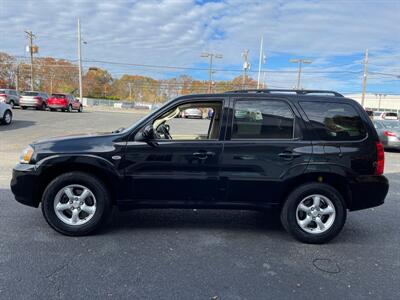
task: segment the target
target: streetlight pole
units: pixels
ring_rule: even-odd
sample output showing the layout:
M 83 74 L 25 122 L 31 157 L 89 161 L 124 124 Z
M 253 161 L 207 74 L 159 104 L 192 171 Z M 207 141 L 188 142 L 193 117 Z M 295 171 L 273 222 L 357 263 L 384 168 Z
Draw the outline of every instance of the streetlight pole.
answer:
M 201 57 L 204 57 L 209 58 L 209 68 L 208 73 L 209 77 L 208 88 L 208 93 L 211 93 L 212 89 L 212 73 L 213 73 L 212 69 L 213 59 L 214 57 L 220 59 L 224 58 L 222 54 L 218 54 L 214 53 L 205 52 L 201 54 Z
M 299 64 L 298 65 L 298 69 L 297 84 L 296 89 L 298 89 L 299 90 L 301 86 L 301 76 L 302 68 L 303 64 L 311 64 L 312 62 L 313 61 L 302 59 L 290 59 L 290 62 Z
M 375 96 L 379 98 L 378 105 L 378 111 L 380 111 L 381 106 L 381 102 L 382 96 L 385 97 L 386 97 L 386 94 L 384 94 L 378 93 L 380 94 L 375 94 Z

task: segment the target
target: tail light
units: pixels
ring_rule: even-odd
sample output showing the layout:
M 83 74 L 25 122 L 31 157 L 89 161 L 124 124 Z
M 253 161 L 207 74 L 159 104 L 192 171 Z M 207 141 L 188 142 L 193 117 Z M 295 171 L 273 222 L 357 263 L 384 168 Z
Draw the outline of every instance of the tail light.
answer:
M 3 102 L 7 99 L 7 95 L 5 94 L 0 94 L 0 101 Z
M 38 100 L 35 102 L 38 102 L 42 100 L 42 98 L 38 96 L 34 96 L 36 97 L 32 97 L 36 100 Z
M 384 172 L 384 148 L 382 143 L 380 142 L 376 142 L 377 159 L 375 169 L 375 175 L 382 175 Z
M 395 137 L 398 136 L 394 133 L 390 131 L 384 131 L 384 135 L 388 137 Z

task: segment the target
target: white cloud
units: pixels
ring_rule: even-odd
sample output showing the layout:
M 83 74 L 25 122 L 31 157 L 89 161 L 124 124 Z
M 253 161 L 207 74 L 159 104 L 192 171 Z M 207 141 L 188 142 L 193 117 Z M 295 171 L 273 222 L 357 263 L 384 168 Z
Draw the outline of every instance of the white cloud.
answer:
M 85 0 L 56 1 L 48 0 L 0 0 L 0 50 L 22 56 L 26 42 L 24 30 L 31 29 L 36 35 L 41 55 L 76 59 L 76 19 L 81 18 L 83 38 L 89 43 L 84 46 L 84 58 L 91 59 L 150 64 L 189 66 L 204 62 L 199 56 L 200 52 L 209 50 L 223 53 L 224 58 L 216 62 L 217 67 L 229 66 L 236 69 L 241 67 L 241 51 L 248 47 L 254 67 L 257 61 L 260 34 L 264 32 L 265 44 L 269 67 L 273 61 L 292 56 L 313 57 L 314 63 L 308 70 L 327 68 L 331 70 L 360 69 L 360 60 L 365 47 L 370 49 L 371 61 L 380 66 L 373 69 L 400 73 L 399 63 L 400 59 L 400 1 L 345 1 L 341 0 L 323 1 L 248 1 L 228 0 L 221 2 L 210 2 L 200 5 L 188 0 L 159 0 L 137 1 L 117 0 L 113 1 Z M 314 76 L 314 83 L 338 86 L 353 84 L 326 74 Z M 332 69 L 332 64 L 339 64 L 336 57 L 360 55 L 347 65 Z M 293 82 L 295 75 L 284 75 L 270 74 L 270 81 Z M 115 74 L 133 71 L 132 67 L 114 67 Z M 296 69 L 282 63 L 281 68 Z M 215 73 L 222 78 L 227 75 Z

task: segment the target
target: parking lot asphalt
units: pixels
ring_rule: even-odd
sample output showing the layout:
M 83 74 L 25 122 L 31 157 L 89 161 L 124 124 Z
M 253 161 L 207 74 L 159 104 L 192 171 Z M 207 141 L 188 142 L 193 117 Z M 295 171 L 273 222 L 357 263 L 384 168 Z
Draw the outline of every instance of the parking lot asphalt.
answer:
M 65 113 L 33 111 L 15 110 L 14 125 L 0 128 L 0 299 L 69 298 L 199 299 L 267 299 L 271 298 L 300 299 L 314 297 L 329 299 L 347 298 L 356 299 L 398 299 L 400 292 L 400 153 L 386 152 L 386 175 L 390 181 L 390 190 L 385 204 L 376 208 L 350 213 L 342 233 L 330 243 L 323 245 L 306 245 L 293 240 L 282 228 L 277 217 L 273 213 L 245 211 L 205 210 L 136 210 L 128 212 L 115 211 L 109 225 L 96 235 L 78 238 L 62 236 L 51 229 L 42 218 L 40 209 L 29 208 L 16 202 L 9 189 L 11 169 L 16 162 L 20 151 L 31 141 L 45 137 L 95 131 L 110 131 L 122 126 L 126 126 L 138 119 L 142 115 L 126 113 L 108 112 Z

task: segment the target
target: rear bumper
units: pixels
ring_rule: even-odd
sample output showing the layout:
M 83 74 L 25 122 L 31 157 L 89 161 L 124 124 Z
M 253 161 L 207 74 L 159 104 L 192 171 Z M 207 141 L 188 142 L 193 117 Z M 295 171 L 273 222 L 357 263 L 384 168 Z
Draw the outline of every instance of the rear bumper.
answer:
M 39 107 L 43 104 L 42 103 L 30 102 L 20 102 L 20 104 L 18 105 L 25 107 Z
M 19 164 L 14 167 L 13 171 L 12 178 L 10 185 L 12 191 L 15 197 L 16 201 L 28 206 L 37 207 L 39 206 L 40 200 L 38 197 L 39 193 L 39 187 L 38 176 L 34 165 L 26 164 Z
M 47 105 L 49 108 L 58 109 L 65 109 L 69 106 L 67 104 L 63 104 L 49 103 L 48 101 Z
M 378 206 L 383 204 L 389 189 L 389 184 L 388 179 L 384 176 L 360 176 L 353 180 L 350 184 L 350 188 L 352 195 L 352 199 L 350 204 L 348 208 L 351 211 L 364 209 Z

